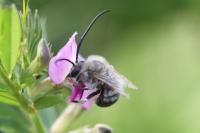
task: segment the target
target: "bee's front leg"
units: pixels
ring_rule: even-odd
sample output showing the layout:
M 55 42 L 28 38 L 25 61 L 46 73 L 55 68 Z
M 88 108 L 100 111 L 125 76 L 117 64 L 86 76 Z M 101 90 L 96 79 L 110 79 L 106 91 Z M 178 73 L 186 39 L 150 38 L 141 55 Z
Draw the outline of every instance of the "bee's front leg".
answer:
M 101 93 L 101 90 L 99 88 L 98 90 L 94 92 L 89 95 L 88 95 L 86 99 L 88 100 Z

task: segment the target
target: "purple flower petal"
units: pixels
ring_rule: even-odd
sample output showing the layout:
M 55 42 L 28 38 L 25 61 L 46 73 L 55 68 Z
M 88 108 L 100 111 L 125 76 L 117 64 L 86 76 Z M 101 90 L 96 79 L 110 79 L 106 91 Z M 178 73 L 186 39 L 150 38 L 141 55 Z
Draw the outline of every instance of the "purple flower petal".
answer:
M 83 90 L 83 87 L 79 86 L 75 86 L 72 88 L 72 92 L 70 96 L 68 101 L 70 102 L 79 101 L 84 101 L 84 103 L 81 103 L 83 108 L 86 109 L 90 109 L 96 99 L 96 97 L 94 97 L 92 98 L 87 100 L 86 98 L 87 98 L 87 96 L 91 94 L 91 93 L 96 91 L 96 89 L 87 90 Z M 86 99 L 87 101 L 85 101 Z
M 94 97 L 88 100 L 84 103 L 82 105 L 83 108 L 86 109 L 90 109 L 93 104 L 96 100 L 97 96 Z M 95 89 L 91 89 L 93 90 L 85 90 L 83 93 L 82 99 L 87 99 L 85 98 L 93 92 L 97 90 Z
M 81 98 L 83 94 L 84 90 L 81 90 L 78 86 L 74 86 L 72 89 L 71 96 L 70 94 L 69 100 L 70 102 L 79 101 Z
M 73 62 L 75 62 L 76 56 L 77 47 L 76 38 L 77 32 L 75 32 L 71 37 L 65 46 L 58 51 L 57 55 L 53 57 L 50 61 L 49 66 L 49 75 L 51 79 L 54 83 L 59 84 L 63 82 L 66 77 L 70 72 L 73 65 L 69 62 L 65 60 L 61 60 L 63 59 L 67 59 Z

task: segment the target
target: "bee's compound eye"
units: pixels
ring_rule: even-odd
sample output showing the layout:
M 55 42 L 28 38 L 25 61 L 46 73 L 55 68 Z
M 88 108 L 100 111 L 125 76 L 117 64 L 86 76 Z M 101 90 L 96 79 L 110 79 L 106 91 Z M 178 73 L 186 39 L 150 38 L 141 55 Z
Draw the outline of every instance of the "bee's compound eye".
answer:
M 71 77 L 76 77 L 80 71 L 81 70 L 75 69 L 74 68 L 70 74 Z
M 79 73 L 82 67 L 82 64 L 85 62 L 83 61 L 80 62 L 76 65 L 75 66 L 73 70 L 71 71 L 70 76 L 71 77 L 76 77 Z

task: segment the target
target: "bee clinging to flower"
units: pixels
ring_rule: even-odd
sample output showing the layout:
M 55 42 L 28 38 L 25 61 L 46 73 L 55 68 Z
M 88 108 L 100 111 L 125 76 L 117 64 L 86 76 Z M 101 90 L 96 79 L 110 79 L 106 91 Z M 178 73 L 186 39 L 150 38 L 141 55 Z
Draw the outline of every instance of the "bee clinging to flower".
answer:
M 74 102 L 82 104 L 84 108 L 89 108 L 94 101 L 97 105 L 101 107 L 107 107 L 113 104 L 119 99 L 120 95 L 126 96 L 125 89 L 126 87 L 131 88 L 136 88 L 133 83 L 126 78 L 122 75 L 111 65 L 108 62 L 104 57 L 97 55 L 91 55 L 84 59 L 80 54 L 80 49 L 84 39 L 94 23 L 96 22 L 96 20 L 109 11 L 105 10 L 97 15 L 92 21 L 82 36 L 77 46 L 75 38 L 78 32 L 75 32 L 64 47 L 60 49 L 56 56 L 51 59 L 49 65 L 49 75 L 53 82 L 57 84 L 67 81 L 72 87 L 72 93 L 69 99 L 71 103 Z

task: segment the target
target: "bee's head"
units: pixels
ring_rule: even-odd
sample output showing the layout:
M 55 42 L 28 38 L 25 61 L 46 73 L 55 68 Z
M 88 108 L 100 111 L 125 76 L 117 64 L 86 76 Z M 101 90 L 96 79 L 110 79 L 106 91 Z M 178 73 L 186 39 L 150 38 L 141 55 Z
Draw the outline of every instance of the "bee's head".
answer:
M 69 74 L 69 78 L 70 77 L 74 78 L 78 76 L 78 75 L 81 70 L 82 66 L 84 62 L 85 61 L 81 61 L 75 65 L 72 69 L 71 73 Z

